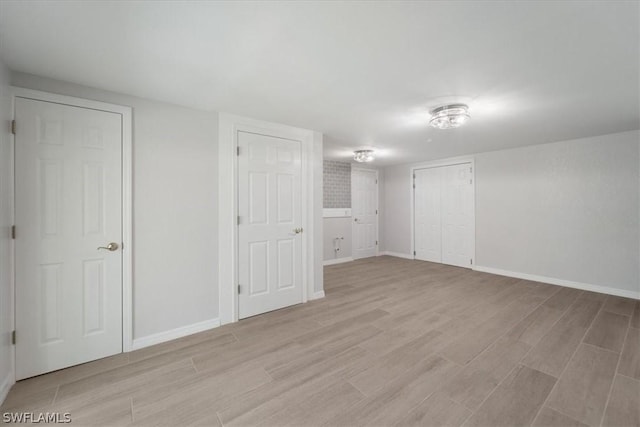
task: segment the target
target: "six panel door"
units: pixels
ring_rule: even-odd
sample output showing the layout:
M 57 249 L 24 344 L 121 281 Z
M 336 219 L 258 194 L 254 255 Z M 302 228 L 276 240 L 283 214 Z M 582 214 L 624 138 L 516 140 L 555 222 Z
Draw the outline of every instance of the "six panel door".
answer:
M 362 170 L 353 169 L 351 178 L 353 230 L 353 236 L 352 251 L 354 259 L 376 256 L 377 252 L 377 175 L 376 171 Z
M 21 379 L 122 352 L 122 254 L 120 250 L 98 250 L 111 242 L 122 245 L 122 118 L 119 114 L 17 97 L 15 111 L 18 130 L 15 140 L 16 253 L 16 378 Z
M 240 288 L 238 313 L 240 319 L 299 303 L 303 301 L 302 276 L 302 237 L 301 148 L 301 142 L 283 138 L 246 132 L 238 132 L 238 145 L 240 152 L 238 163 L 238 210 L 240 222 L 238 228 L 238 275 Z

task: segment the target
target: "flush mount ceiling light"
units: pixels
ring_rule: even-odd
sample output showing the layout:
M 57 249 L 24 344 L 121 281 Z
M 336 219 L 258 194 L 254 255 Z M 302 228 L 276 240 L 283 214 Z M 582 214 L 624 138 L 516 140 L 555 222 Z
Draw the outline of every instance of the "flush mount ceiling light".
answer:
M 354 160 L 361 163 L 364 162 L 370 162 L 374 160 L 375 159 L 373 150 L 356 150 L 358 151 L 354 151 Z
M 452 104 L 439 107 L 431 111 L 432 116 L 429 122 L 430 125 L 438 129 L 449 129 L 456 128 L 464 124 L 471 118 L 466 104 Z

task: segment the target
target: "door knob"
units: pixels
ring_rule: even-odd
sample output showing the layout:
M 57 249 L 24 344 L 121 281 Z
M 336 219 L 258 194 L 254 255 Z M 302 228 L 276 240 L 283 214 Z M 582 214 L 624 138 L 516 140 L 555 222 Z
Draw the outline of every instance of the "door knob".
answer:
M 358 222 L 358 218 L 354 218 L 354 222 Z
M 303 228 L 296 228 L 293 230 L 295 234 L 298 234 L 303 232 Z
M 116 251 L 119 247 L 118 243 L 112 242 L 105 247 L 100 247 L 96 248 L 99 250 L 103 249 L 111 251 Z

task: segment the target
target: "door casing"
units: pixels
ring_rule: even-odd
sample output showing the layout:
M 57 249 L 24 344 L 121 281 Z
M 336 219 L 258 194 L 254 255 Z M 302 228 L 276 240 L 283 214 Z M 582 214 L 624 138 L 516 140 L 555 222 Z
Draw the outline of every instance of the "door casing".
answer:
M 472 170 L 471 174 L 473 182 L 472 189 L 472 208 L 473 216 L 471 238 L 472 236 L 471 249 L 472 264 L 470 266 L 471 269 L 475 269 L 476 261 L 476 247 L 475 243 L 476 239 L 475 233 L 476 225 L 475 204 L 476 182 L 475 176 L 476 170 L 474 157 L 459 157 L 455 158 L 422 163 L 414 165 L 410 168 L 410 185 L 411 197 L 410 216 L 411 238 L 411 249 L 412 253 L 410 255 L 411 259 L 415 259 L 415 255 L 416 250 L 415 243 L 415 196 L 414 179 L 415 171 L 419 169 L 423 169 L 449 166 L 467 163 L 471 164 Z
M 22 98 L 102 111 L 120 114 L 122 122 L 122 281 L 122 344 L 123 352 L 132 351 L 133 334 L 132 265 L 132 168 L 132 111 L 130 107 L 39 91 L 16 87 L 10 87 L 12 119 L 16 120 L 15 113 L 15 98 Z M 11 308 L 12 330 L 15 330 L 16 309 L 15 300 L 16 291 L 15 272 L 15 241 L 11 241 Z M 15 135 L 11 136 L 11 180 L 10 187 L 12 192 L 11 197 L 11 203 L 12 223 L 15 223 Z M 16 368 L 15 346 L 14 346 L 11 377 L 15 383 Z M 19 121 L 15 125 L 19 133 Z M 16 335 L 19 341 L 19 330 Z
M 221 325 L 238 321 L 238 226 L 237 222 L 238 212 L 238 171 L 237 138 L 240 131 L 267 135 L 300 141 L 302 163 L 301 184 L 304 200 L 302 204 L 302 217 L 301 226 L 304 230 L 302 235 L 302 278 L 303 304 L 314 296 L 314 223 L 313 219 L 315 186 L 313 176 L 313 159 L 322 153 L 314 153 L 314 131 L 268 122 L 225 113 L 219 113 L 219 137 L 218 141 L 219 155 L 218 234 L 219 254 L 219 319 Z

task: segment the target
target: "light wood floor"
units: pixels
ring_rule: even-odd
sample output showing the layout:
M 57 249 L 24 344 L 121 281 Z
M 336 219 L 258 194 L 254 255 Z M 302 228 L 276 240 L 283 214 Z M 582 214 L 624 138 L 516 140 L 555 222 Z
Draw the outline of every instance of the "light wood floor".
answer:
M 13 387 L 1 411 L 70 412 L 75 425 L 254 425 L 277 426 L 354 425 L 539 426 L 640 426 L 640 305 L 638 301 L 487 274 L 425 262 L 380 257 L 325 268 L 326 298 L 253 318 L 171 342 L 22 381 Z

